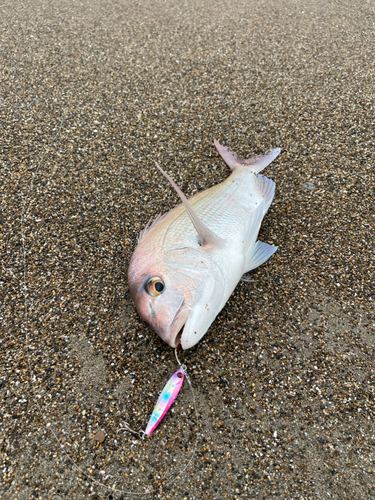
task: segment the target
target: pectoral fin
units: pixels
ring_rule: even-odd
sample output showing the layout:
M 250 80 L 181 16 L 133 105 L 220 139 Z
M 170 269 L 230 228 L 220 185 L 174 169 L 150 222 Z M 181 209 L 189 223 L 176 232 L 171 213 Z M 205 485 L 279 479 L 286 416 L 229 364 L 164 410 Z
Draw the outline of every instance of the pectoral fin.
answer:
M 175 190 L 179 196 L 184 206 L 187 211 L 194 226 L 198 234 L 199 242 L 202 247 L 209 244 L 214 245 L 219 245 L 225 242 L 224 240 L 211 231 L 203 222 L 188 201 L 184 194 L 170 176 L 160 167 L 156 161 L 155 162 L 156 166 L 160 171 L 167 179 Z

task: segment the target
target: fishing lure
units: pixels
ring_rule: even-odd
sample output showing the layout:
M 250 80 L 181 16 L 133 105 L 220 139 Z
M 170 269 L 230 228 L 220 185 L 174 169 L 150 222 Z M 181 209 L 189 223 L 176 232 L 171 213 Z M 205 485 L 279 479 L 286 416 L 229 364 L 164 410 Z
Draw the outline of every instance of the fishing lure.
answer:
M 130 428 L 127 422 L 123 423 L 124 427 L 118 430 L 126 430 L 139 435 L 143 438 L 152 434 L 163 418 L 176 398 L 183 385 L 185 375 L 191 387 L 191 383 L 187 373 L 186 366 L 180 363 L 177 354 L 177 350 L 175 347 L 175 356 L 179 367 L 178 371 L 173 374 L 164 387 L 160 395 L 154 408 L 145 431 L 136 431 Z
M 180 369 L 169 379 L 160 395 L 158 400 L 154 408 L 145 431 L 145 435 L 150 435 L 156 428 L 174 401 L 178 394 L 183 384 L 185 374 L 184 370 L 181 366 Z

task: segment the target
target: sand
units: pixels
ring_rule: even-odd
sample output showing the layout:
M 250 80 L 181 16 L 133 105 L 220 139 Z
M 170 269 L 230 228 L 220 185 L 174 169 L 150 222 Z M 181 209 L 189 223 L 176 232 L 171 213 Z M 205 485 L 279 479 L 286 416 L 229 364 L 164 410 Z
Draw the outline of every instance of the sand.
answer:
M 1 174 L 2 216 L 1 244 L 0 443 L 1 456 L 0 499 L 125 499 L 149 491 L 143 498 L 178 499 L 332 499 L 369 500 L 375 498 L 374 311 L 374 13 L 374 2 L 239 1 L 66 1 L 29 0 L 2 3 L 0 57 Z M 137 315 L 127 287 L 127 267 L 139 233 L 149 219 L 174 207 L 179 200 L 152 163 L 157 159 L 188 196 L 224 180 L 230 172 L 213 147 L 213 137 L 245 158 L 279 146 L 282 154 L 263 172 L 276 182 L 276 196 L 262 226 L 260 240 L 280 247 L 267 263 L 251 273 L 255 282 L 240 284 L 199 345 L 179 355 L 189 373 L 193 390 L 187 383 L 154 435 L 146 439 L 121 430 L 125 421 L 135 430 L 144 429 L 161 389 L 177 368 L 174 354 Z M 95 437 L 100 430 L 106 435 L 103 443 Z

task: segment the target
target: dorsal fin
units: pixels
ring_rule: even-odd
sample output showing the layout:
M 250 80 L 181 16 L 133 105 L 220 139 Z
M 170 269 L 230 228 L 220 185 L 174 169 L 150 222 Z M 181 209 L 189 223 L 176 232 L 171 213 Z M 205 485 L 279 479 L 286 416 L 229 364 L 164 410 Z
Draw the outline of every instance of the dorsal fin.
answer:
M 255 183 L 256 187 L 263 197 L 265 204 L 265 212 L 267 212 L 272 202 L 275 192 L 275 183 L 270 179 L 266 177 L 259 174 L 255 179 Z
M 248 272 L 263 264 L 278 248 L 256 240 L 257 240 L 258 235 L 261 223 L 265 213 L 265 201 L 263 200 L 251 214 L 245 224 L 245 237 L 244 248 L 245 262 L 244 271 Z
M 165 217 L 166 214 L 159 214 L 151 224 L 152 218 L 150 218 L 145 227 L 142 231 L 141 230 L 137 239 L 137 243 L 139 243 L 150 230 L 153 229 L 156 224 Z
M 156 161 L 155 162 L 156 166 L 160 171 L 167 179 L 175 190 L 179 196 L 184 206 L 187 211 L 194 226 L 198 234 L 199 242 L 200 246 L 204 246 L 208 244 L 218 245 L 224 242 L 224 240 L 211 231 L 203 222 L 188 201 L 184 194 L 170 176 L 160 167 Z

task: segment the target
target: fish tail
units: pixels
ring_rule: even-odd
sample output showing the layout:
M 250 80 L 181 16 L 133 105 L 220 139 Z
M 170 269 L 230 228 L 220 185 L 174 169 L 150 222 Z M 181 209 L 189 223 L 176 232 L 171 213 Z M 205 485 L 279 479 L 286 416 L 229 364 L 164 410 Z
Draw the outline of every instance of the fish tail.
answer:
M 236 155 L 225 147 L 221 145 L 215 138 L 214 140 L 214 144 L 219 153 L 228 166 L 233 170 L 239 166 L 248 166 L 252 170 L 257 173 L 261 172 L 267 166 L 277 157 L 280 152 L 280 148 L 276 148 L 269 151 L 263 156 L 258 156 L 243 160 L 239 160 Z

